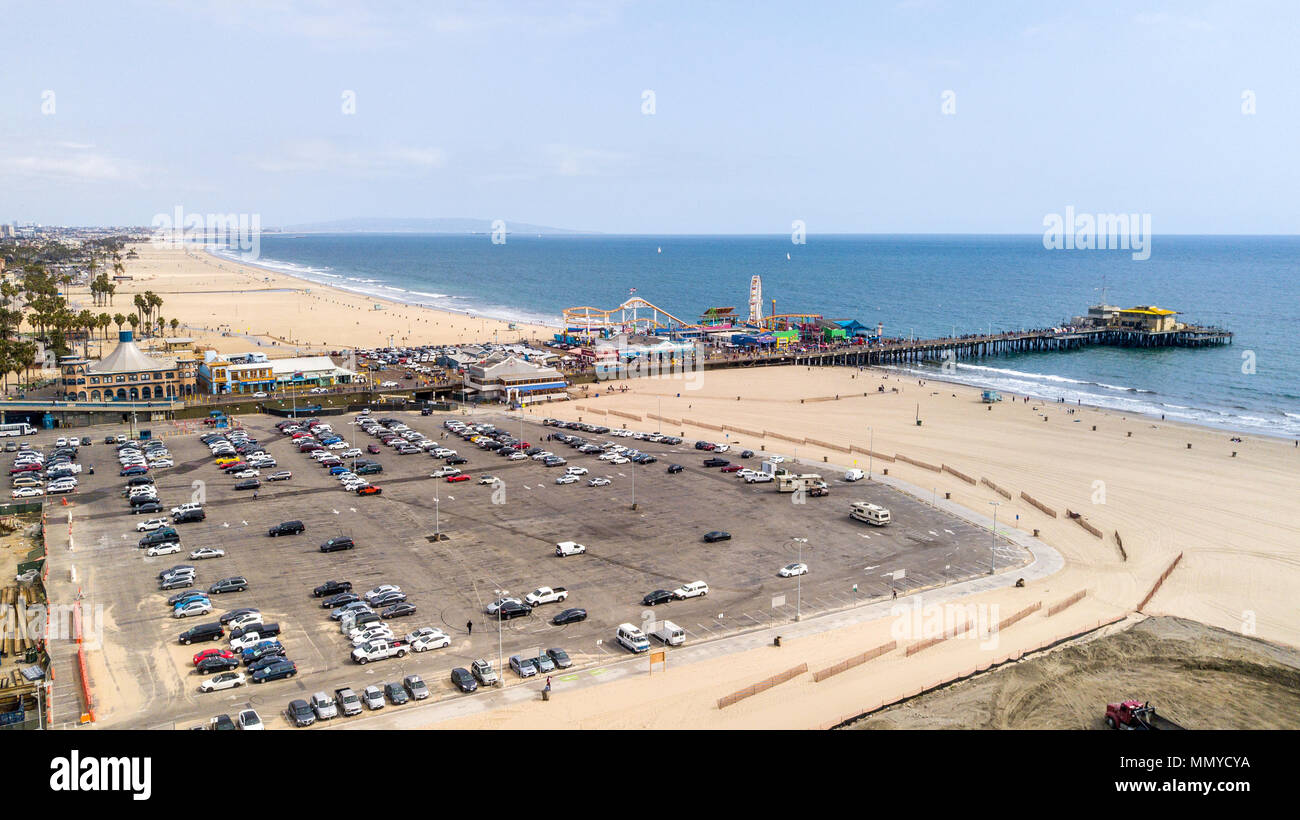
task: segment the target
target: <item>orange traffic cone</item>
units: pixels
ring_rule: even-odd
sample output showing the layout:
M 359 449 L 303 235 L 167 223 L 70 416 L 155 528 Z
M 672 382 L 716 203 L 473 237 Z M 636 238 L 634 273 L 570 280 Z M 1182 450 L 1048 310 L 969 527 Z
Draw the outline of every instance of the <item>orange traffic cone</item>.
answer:
M 68 506 L 68 502 L 66 497 L 61 498 L 61 500 L 62 506 Z

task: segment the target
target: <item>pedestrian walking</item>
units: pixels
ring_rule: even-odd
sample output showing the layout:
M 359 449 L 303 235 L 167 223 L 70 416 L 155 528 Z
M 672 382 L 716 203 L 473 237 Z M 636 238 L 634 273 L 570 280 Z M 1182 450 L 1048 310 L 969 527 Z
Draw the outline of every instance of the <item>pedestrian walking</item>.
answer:
M 467 628 L 467 632 L 472 635 L 472 620 L 468 621 L 467 622 L 466 626 Z
M 252 496 L 253 500 L 257 500 L 258 496 L 258 495 L 257 491 L 254 491 Z
M 551 691 L 551 676 L 548 675 L 545 686 L 545 691 Z

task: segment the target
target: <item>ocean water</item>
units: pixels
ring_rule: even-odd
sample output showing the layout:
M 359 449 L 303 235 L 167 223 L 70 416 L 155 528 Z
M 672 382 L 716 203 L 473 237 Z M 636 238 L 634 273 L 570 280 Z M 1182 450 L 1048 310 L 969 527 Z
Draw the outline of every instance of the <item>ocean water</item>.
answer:
M 488 236 L 397 234 L 268 234 L 262 236 L 260 265 L 305 279 L 364 293 L 473 314 L 559 326 L 563 308 L 584 305 L 608 309 L 635 293 L 682 319 L 694 322 L 707 307 L 730 306 L 747 316 L 750 276 L 761 275 L 765 312 L 806 313 L 883 325 L 886 336 L 930 337 L 1059 325 L 1101 300 L 1120 305 L 1155 304 L 1180 311 L 1184 321 L 1227 327 L 1235 333 L 1234 344 L 1218 348 L 1138 350 L 1098 347 L 1067 353 L 1020 354 L 962 362 L 945 379 L 1021 393 L 1269 435 L 1300 438 L 1300 237 L 1155 236 L 1149 260 L 1139 261 L 1123 250 L 1047 250 L 1039 236 L 812 236 L 797 246 L 786 236 L 511 236 L 494 246 Z M 937 367 L 915 369 L 939 379 Z

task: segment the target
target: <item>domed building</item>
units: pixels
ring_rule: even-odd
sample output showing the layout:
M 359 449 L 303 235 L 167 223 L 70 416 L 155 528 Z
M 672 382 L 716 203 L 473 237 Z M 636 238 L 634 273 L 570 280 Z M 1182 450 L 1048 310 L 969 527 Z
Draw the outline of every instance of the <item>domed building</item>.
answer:
M 63 395 L 67 400 L 96 402 L 109 401 L 141 402 L 183 399 L 195 393 L 196 367 L 192 361 L 150 356 L 142 351 L 133 340 L 133 330 L 121 330 L 119 334 L 119 343 L 113 351 L 98 361 L 92 361 L 77 357 L 63 357 L 60 362 Z

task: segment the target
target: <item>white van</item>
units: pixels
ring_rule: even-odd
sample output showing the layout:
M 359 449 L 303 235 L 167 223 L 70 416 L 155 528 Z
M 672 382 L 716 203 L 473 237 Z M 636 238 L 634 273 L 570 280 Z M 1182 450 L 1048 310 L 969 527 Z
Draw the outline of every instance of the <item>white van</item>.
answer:
M 651 633 L 654 637 L 669 646 L 678 646 L 684 644 L 686 636 L 683 629 L 670 621 L 663 621 L 655 631 Z
M 891 512 L 882 506 L 867 502 L 856 502 L 851 505 L 850 517 L 876 526 L 883 526 L 891 522 Z
M 854 468 L 847 471 L 844 476 L 844 481 L 851 482 L 862 480 L 865 476 L 864 471 Z
M 706 582 L 702 581 L 696 581 L 682 585 L 672 592 L 679 599 L 684 599 L 708 595 L 708 586 Z
M 583 554 L 587 551 L 585 546 L 572 541 L 566 541 L 557 543 L 555 553 L 558 556 L 562 557 L 572 555 Z
M 646 652 L 650 648 L 648 640 L 638 627 L 629 623 L 623 623 L 618 627 L 616 635 L 618 643 L 634 653 Z

